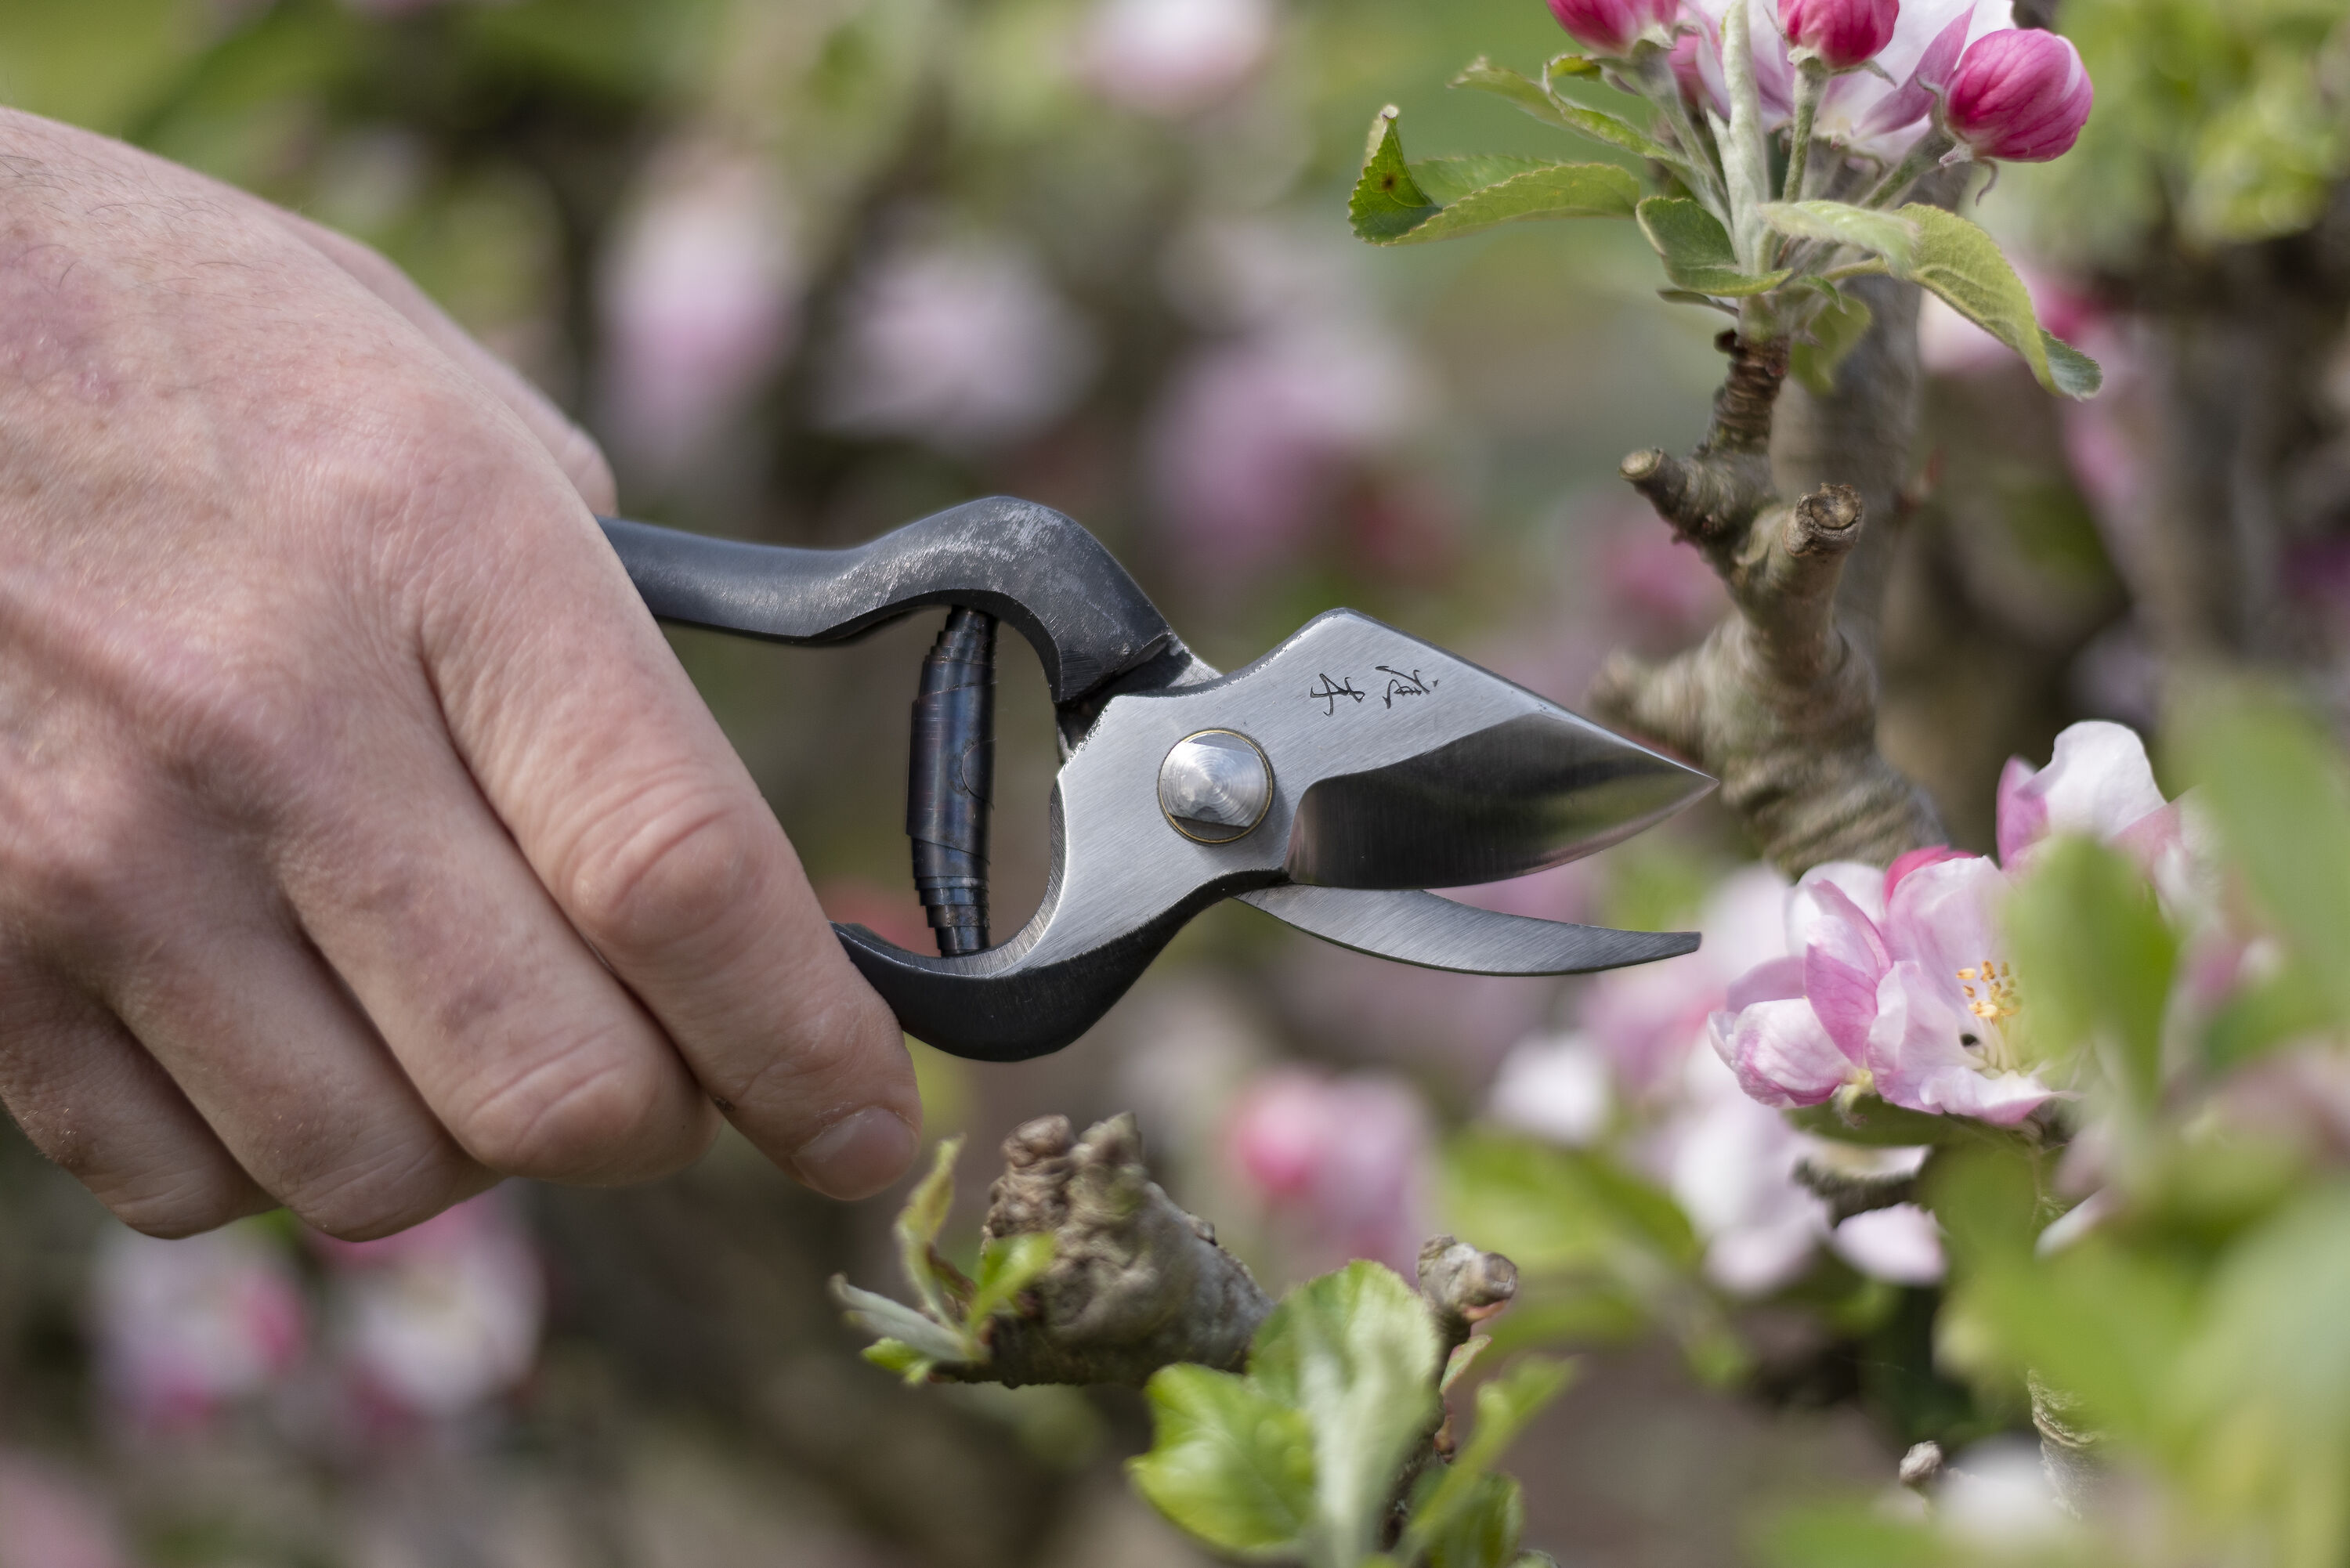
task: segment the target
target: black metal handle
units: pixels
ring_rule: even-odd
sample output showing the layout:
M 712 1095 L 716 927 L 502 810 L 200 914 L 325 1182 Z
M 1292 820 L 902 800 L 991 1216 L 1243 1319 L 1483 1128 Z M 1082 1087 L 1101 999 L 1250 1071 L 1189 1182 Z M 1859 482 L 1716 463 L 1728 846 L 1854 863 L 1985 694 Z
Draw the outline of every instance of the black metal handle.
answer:
M 621 519 L 598 519 L 648 607 L 660 619 L 795 643 L 842 642 L 926 605 L 953 605 L 981 609 L 1014 626 L 1036 650 L 1055 703 L 1068 704 L 1179 645 L 1162 617 L 1115 558 L 1077 523 L 1048 507 L 996 496 L 948 509 L 860 545 L 839 549 L 795 548 L 697 535 Z
M 987 850 L 993 769 L 994 618 L 974 608 L 952 608 L 924 662 L 913 710 L 907 813 L 915 882 L 941 956 L 974 953 L 988 948 Z

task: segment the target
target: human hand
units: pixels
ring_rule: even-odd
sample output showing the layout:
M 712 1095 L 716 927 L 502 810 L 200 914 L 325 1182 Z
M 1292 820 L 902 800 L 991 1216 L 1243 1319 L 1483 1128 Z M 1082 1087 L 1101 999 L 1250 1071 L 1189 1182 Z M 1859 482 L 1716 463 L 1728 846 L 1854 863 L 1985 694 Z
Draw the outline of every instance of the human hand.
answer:
M 787 1171 L 835 1196 L 862 1196 L 895 1179 L 915 1152 L 920 1108 L 899 1032 L 832 938 L 785 838 L 634 593 L 592 518 L 613 505 L 610 474 L 591 442 L 369 250 L 230 189 L 104 139 L 0 109 L 0 1098 L 39 1147 L 138 1229 L 183 1234 L 280 1202 L 327 1232 L 359 1238 L 408 1226 L 508 1174 L 595 1183 L 653 1177 L 695 1159 L 726 1116 Z

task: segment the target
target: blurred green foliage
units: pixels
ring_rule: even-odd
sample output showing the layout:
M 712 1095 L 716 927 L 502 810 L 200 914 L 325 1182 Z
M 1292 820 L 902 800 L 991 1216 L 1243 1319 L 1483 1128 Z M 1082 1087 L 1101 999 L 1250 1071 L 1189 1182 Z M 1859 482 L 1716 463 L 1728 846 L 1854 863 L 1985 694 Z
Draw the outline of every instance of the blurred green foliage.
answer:
M 2193 247 L 2270 238 L 2303 229 L 2318 217 L 2350 163 L 2350 28 L 2339 0 L 2064 0 L 2060 25 L 2080 47 L 2098 93 L 2095 109 L 2074 152 L 2052 164 L 2010 173 L 2026 182 L 2042 221 L 2041 247 L 2054 258 L 2133 270 L 2175 238 Z

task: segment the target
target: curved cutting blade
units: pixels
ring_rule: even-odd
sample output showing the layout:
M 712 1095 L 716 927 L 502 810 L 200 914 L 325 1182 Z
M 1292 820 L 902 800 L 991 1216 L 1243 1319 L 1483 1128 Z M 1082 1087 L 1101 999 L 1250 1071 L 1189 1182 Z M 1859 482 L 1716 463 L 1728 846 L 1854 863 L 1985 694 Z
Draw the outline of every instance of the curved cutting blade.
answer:
M 1392 765 L 1319 779 L 1305 791 L 1296 811 L 1284 869 L 1296 883 L 1339 888 L 1395 889 L 1475 886 L 1546 869 L 1621 841 L 1687 806 L 1716 785 L 1712 779 L 1526 692 L 1529 710 Z M 1475 674 L 1502 686 L 1502 679 L 1479 670 Z
M 1551 975 L 1578 973 L 1642 963 L 1695 951 L 1700 940 L 1694 932 L 1635 932 L 1556 922 L 1485 910 L 1424 892 L 1362 890 L 1290 886 L 1240 894 L 1241 900 L 1317 938 L 1375 956 L 1425 967 L 1486 975 Z

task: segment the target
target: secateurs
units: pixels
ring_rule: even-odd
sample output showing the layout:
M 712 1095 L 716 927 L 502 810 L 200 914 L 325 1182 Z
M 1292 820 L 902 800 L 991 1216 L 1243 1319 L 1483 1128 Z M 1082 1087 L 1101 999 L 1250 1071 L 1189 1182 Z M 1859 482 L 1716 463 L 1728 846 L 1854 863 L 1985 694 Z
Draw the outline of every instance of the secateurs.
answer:
M 848 954 L 910 1033 L 958 1056 L 1022 1060 L 1069 1044 L 1118 1000 L 1183 924 L 1216 900 L 1235 897 L 1310 934 L 1355 950 L 1425 967 L 1500 975 L 1565 974 L 1640 963 L 1695 950 L 1695 934 L 1626 932 L 1484 911 L 1425 890 L 1487 883 L 1554 867 L 1626 838 L 1698 799 L 1714 782 L 1454 655 L 1348 609 L 1327 611 L 1244 669 L 1222 674 L 1190 651 L 1114 556 L 1074 520 L 1035 504 L 998 497 L 951 508 L 852 549 L 816 550 L 726 541 L 608 518 L 603 528 L 651 612 L 662 619 L 796 644 L 844 641 L 926 605 L 950 606 L 944 628 L 924 663 L 914 709 L 908 814 L 917 885 L 940 950 L 934 957 L 896 946 L 859 925 L 835 926 Z M 1050 688 L 1064 760 L 1051 796 L 1049 881 L 1038 909 L 1018 934 L 991 946 L 987 913 L 987 826 L 992 795 L 993 650 L 997 622 L 1008 622 L 1034 645 Z

